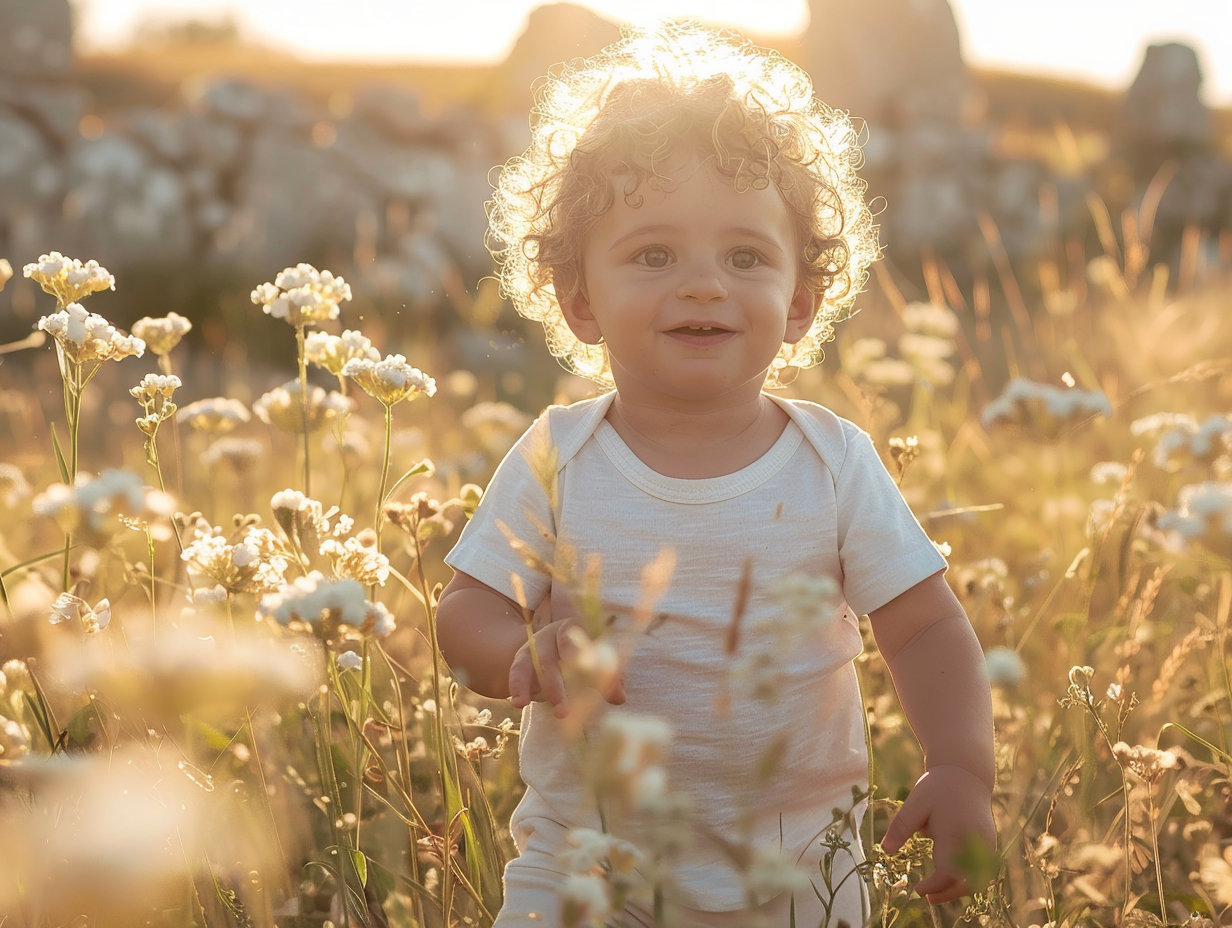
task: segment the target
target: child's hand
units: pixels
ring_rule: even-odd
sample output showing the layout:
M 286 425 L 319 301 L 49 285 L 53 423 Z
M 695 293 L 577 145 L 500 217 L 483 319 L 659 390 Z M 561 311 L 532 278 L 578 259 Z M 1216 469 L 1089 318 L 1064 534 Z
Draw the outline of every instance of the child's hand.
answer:
M 534 634 L 535 652 L 533 656 L 529 641 L 521 647 L 516 654 L 509 671 L 509 689 L 511 701 L 516 708 L 523 708 L 533 701 L 546 701 L 552 703 L 554 715 L 563 719 L 569 711 L 564 672 L 590 644 L 590 638 L 573 618 L 551 622 Z M 598 690 L 606 701 L 615 705 L 624 704 L 625 697 L 622 674 L 616 673 L 609 679 L 598 681 Z M 542 672 L 537 674 L 534 659 L 536 655 Z
M 916 885 L 915 891 L 933 904 L 949 901 L 970 892 L 970 888 L 954 863 L 966 837 L 973 834 L 991 848 L 996 845 L 996 833 L 991 811 L 991 792 L 982 779 L 961 766 L 940 764 L 930 768 L 917 782 L 891 822 L 881 845 L 886 852 L 895 854 L 912 834 L 918 833 L 933 840 L 934 873 Z

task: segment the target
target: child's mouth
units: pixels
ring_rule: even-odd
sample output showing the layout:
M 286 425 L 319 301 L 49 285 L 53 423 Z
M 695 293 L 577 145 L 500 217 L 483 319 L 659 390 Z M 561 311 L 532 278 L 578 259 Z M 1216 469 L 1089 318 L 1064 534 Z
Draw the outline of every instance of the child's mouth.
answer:
M 718 326 L 708 325 L 685 325 L 670 330 L 666 333 L 679 343 L 694 347 L 711 347 L 722 343 L 735 335 L 733 331 Z

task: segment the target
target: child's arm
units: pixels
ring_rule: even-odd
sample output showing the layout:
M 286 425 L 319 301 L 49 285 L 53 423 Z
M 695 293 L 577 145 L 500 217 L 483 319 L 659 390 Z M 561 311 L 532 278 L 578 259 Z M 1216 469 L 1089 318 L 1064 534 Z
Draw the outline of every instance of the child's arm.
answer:
M 445 658 L 467 687 L 483 695 L 498 698 L 510 697 L 515 707 L 521 708 L 533 701 L 550 701 L 558 718 L 568 714 L 567 696 L 562 668 L 576 653 L 579 647 L 578 636 L 586 637 L 580 626 L 570 618 L 550 622 L 535 633 L 535 650 L 542 676 L 536 672 L 521 609 L 517 603 L 465 573 L 457 572 L 442 592 L 437 611 L 438 642 Z M 625 700 L 622 684 L 617 679 L 603 695 L 608 702 L 621 705 Z
M 925 755 L 925 770 L 890 825 L 882 844 L 887 851 L 894 852 L 916 831 L 933 839 L 936 872 L 915 887 L 934 904 L 953 899 L 970 891 L 952 862 L 966 836 L 972 833 L 993 848 L 997 839 L 990 806 L 995 774 L 991 696 L 981 647 L 960 604 L 939 571 L 869 615 L 877 645 L 887 663 L 902 706 Z

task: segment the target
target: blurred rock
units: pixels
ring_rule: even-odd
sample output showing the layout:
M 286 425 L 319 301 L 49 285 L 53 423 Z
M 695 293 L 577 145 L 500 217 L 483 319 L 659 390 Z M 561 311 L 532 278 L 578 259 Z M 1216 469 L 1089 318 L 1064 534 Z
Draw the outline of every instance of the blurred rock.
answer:
M 68 74 L 73 62 L 73 24 L 70 0 L 0 0 L 0 74 L 39 78 L 53 78 Z
M 1211 140 L 1211 114 L 1200 99 L 1202 75 L 1197 53 L 1192 47 L 1178 43 L 1152 45 L 1147 49 L 1141 68 L 1126 96 L 1121 113 L 1121 130 L 1126 144 L 1140 157 L 1158 158 L 1208 146 Z
M 948 0 L 863 0 L 858 4 L 842 0 L 812 0 L 810 23 L 806 33 L 804 66 L 811 73 L 819 98 L 877 127 L 896 128 L 928 124 L 956 126 L 960 123 L 970 84 L 961 52 L 957 26 Z

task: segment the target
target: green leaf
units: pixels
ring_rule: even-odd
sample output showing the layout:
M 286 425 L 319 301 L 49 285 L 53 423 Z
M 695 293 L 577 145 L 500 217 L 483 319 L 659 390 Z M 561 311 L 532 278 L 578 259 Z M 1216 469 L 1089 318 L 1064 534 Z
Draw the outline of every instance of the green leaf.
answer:
M 26 567 L 31 566 L 42 561 L 63 555 L 63 548 L 58 550 L 34 557 L 4 570 L 0 574 L 0 578 L 6 577 L 11 574 Z
M 357 849 L 350 849 L 351 860 L 360 879 L 361 885 L 367 887 L 367 876 L 368 872 L 366 855 L 361 851 Z
M 56 431 L 54 423 L 50 423 L 50 427 L 52 442 L 55 455 L 63 483 L 68 484 L 70 480 L 69 471 Z

